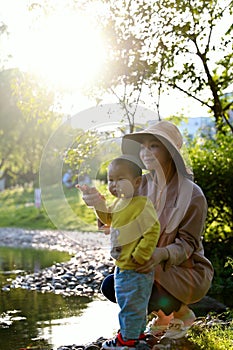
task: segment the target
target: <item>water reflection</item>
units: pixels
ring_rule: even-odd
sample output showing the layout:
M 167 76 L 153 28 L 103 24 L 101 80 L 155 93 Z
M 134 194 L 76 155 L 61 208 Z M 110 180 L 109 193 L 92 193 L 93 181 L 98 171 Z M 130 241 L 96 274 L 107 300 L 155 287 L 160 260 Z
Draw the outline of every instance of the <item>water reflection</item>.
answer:
M 117 330 L 117 306 L 109 302 L 100 300 L 93 300 L 87 297 L 67 297 L 50 293 L 42 293 L 20 289 L 12 289 L 9 291 L 0 291 L 0 350 L 17 350 L 31 346 L 38 343 L 41 349 L 56 349 L 62 345 L 73 344 L 77 343 L 81 344 L 95 340 L 100 336 L 112 336 L 114 327 Z M 42 268 L 50 266 L 55 262 L 61 262 L 69 259 L 71 257 L 66 253 L 29 249 L 4 248 L 0 247 L 0 287 L 5 286 L 10 280 L 16 276 L 17 270 L 23 270 L 27 272 L 35 272 Z M 4 322 L 4 316 L 8 323 Z
M 117 331 L 119 327 L 118 322 L 118 306 L 108 301 L 95 300 L 90 302 L 87 307 L 79 317 L 72 317 L 52 320 L 52 322 L 46 326 L 44 322 L 40 330 L 40 334 L 42 338 L 51 340 L 55 349 L 62 345 L 70 345 L 75 344 L 79 345 L 88 343 L 97 340 L 101 336 L 108 338 L 113 336 Z
M 36 272 L 41 269 L 49 266 L 56 262 L 68 261 L 70 259 L 70 255 L 68 253 L 64 252 L 55 251 L 41 250 L 29 248 L 18 248 L 0 247 L 0 283 L 2 283 L 5 275 L 9 272 L 13 272 L 19 270 L 23 270 L 27 272 Z
M 17 310 L 18 321 L 14 321 L 10 327 L 0 328 L 0 336 L 1 342 L 0 349 L 17 349 L 28 346 L 32 343 L 32 339 L 40 337 L 42 333 L 41 329 L 44 327 L 51 326 L 54 320 L 76 316 L 79 316 L 91 301 L 89 298 L 66 297 L 66 299 L 60 295 L 48 294 L 44 294 L 33 291 L 27 291 L 19 289 L 8 292 L 1 293 L 1 313 L 6 312 L 9 310 Z M 53 345 L 53 338 L 48 339 L 48 345 Z

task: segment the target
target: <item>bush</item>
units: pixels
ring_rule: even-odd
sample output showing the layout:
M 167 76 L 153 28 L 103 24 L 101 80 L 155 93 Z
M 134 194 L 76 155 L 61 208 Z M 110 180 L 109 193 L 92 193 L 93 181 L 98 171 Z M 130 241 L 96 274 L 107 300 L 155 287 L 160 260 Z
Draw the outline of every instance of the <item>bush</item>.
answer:
M 190 155 L 192 162 L 193 169 L 195 177 L 195 181 L 202 189 L 207 199 L 208 205 L 208 215 L 206 224 L 205 239 L 207 241 L 225 241 L 233 237 L 233 183 L 232 179 L 233 159 L 233 138 L 232 134 L 218 134 L 215 139 L 197 140 L 193 141 L 190 147 Z
M 215 139 L 196 139 L 190 145 L 189 153 L 191 159 L 196 183 L 201 187 L 207 199 L 208 205 L 208 212 L 204 237 L 204 244 L 206 256 L 209 258 L 213 265 L 215 272 L 210 294 L 217 295 L 230 295 L 233 286 L 232 279 L 232 265 L 228 262 L 232 255 L 233 233 L 233 183 L 232 179 L 233 159 L 233 138 L 232 134 L 218 134 Z

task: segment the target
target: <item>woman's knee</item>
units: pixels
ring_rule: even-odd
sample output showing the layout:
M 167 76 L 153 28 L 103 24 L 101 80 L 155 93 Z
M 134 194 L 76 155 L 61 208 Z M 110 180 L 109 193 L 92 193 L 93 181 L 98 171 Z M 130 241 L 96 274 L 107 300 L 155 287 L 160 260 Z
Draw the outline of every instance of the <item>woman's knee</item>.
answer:
M 173 312 L 179 310 L 182 304 L 182 303 L 162 287 L 162 286 L 155 282 L 153 286 L 151 295 L 148 306 L 148 313 L 150 313 L 154 311 L 162 310 L 165 314 L 165 315 L 169 315 Z
M 112 302 L 116 303 L 115 291 L 114 284 L 114 274 L 110 274 L 104 279 L 101 285 L 101 291 L 104 296 L 109 300 Z

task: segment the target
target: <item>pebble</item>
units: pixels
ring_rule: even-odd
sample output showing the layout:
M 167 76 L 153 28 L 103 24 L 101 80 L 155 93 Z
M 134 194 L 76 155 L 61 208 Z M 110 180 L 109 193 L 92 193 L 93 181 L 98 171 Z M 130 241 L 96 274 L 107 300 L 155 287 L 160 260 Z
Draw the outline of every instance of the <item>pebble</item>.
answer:
M 32 274 L 26 274 L 22 271 L 18 271 L 17 277 L 8 284 L 2 287 L 2 291 L 9 291 L 13 288 L 21 288 L 46 293 L 54 293 L 66 296 L 76 295 L 81 296 L 101 295 L 100 290 L 101 283 L 104 277 L 113 272 L 114 267 L 114 263 L 109 254 L 109 237 L 99 232 L 94 233 L 90 232 L 65 232 L 49 230 L 39 231 L 10 228 L 0 228 L 0 238 L 1 246 L 22 247 L 30 247 L 34 248 L 64 251 L 68 252 L 73 255 L 69 261 L 61 263 L 56 263 L 49 267 Z M 166 343 L 160 343 L 154 346 L 154 350 L 160 349 L 167 350 L 194 350 L 195 345 L 186 338 L 179 340 Z M 61 346 L 56 350 L 101 350 L 102 342 L 106 339 L 102 337 L 89 344 L 81 345 L 74 344 Z M 11 322 L 11 316 L 2 318 L 2 322 Z M 41 349 L 41 347 L 35 347 L 35 349 Z M 207 305 L 211 304 L 208 299 Z M 206 322 L 202 322 L 206 327 Z M 146 349 L 137 349 L 140 350 L 148 350 Z M 224 305 L 219 305 L 223 308 Z
M 72 239 L 70 239 L 69 232 L 51 231 L 37 231 L 18 229 L 0 228 L 0 232 L 1 244 L 6 246 L 31 247 L 43 249 L 53 249 L 67 251 L 74 255 L 68 262 L 56 263 L 49 267 L 34 273 L 30 274 L 21 273 L 13 280 L 8 284 L 2 287 L 2 291 L 8 291 L 11 289 L 20 288 L 30 290 L 35 290 L 44 293 L 52 293 L 61 294 L 65 296 L 90 296 L 100 294 L 100 287 L 104 277 L 113 272 L 114 267 L 114 263 L 109 253 L 108 245 L 108 241 L 103 233 L 72 233 Z M 75 235 L 76 240 L 72 240 Z
M 47 230 L 29 230 L 18 228 L 6 228 L 0 227 L 0 238 L 1 246 L 18 247 L 26 247 L 41 249 L 47 249 L 52 250 L 65 251 L 71 254 L 80 252 L 84 246 L 86 250 L 86 254 L 91 253 L 93 247 L 100 248 L 106 251 L 109 251 L 109 237 L 100 232 L 83 232 L 69 231 Z
M 95 341 L 91 343 L 84 345 L 77 345 L 75 344 L 71 345 L 61 346 L 56 350 L 97 350 L 101 349 L 103 341 L 107 340 L 106 339 L 102 337 L 100 337 Z
M 76 295 L 81 296 L 88 296 L 97 295 L 101 296 L 100 291 L 100 286 L 104 277 L 113 272 L 114 267 L 114 263 L 109 254 L 109 237 L 102 233 L 82 232 L 66 232 L 47 230 L 41 231 L 27 230 L 15 228 L 0 228 L 0 238 L 1 246 L 18 247 L 29 247 L 39 249 L 47 249 L 52 250 L 65 251 L 73 255 L 69 261 L 60 263 L 56 263 L 49 267 L 32 274 L 28 274 L 20 270 L 18 276 L 8 284 L 2 287 L 2 291 L 9 291 L 14 288 L 21 288 L 29 290 L 35 290 L 42 293 L 54 293 L 66 296 Z M 61 346 L 56 350 L 100 350 L 103 338 L 100 338 L 93 343 L 82 345 L 65 345 Z

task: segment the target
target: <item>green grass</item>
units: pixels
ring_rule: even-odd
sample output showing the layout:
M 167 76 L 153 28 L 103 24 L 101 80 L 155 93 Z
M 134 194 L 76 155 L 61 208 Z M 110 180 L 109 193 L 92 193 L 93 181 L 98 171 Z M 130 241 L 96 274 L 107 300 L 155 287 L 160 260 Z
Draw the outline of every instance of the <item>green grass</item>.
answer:
M 79 192 L 76 188 L 68 189 L 64 188 L 64 200 L 60 201 L 56 196 L 56 189 L 50 188 L 49 197 L 46 198 L 46 208 L 55 208 L 55 214 L 48 215 L 43 203 L 40 209 L 36 208 L 34 204 L 34 189 L 28 186 L 26 187 L 16 187 L 12 189 L 7 189 L 0 193 L 0 227 L 16 227 L 30 229 L 55 229 L 60 228 L 68 230 L 92 231 L 96 231 L 96 220 L 94 212 L 83 203 Z M 58 221 L 60 227 L 56 226 Z M 56 220 L 58 216 L 61 220 Z
M 196 349 L 205 350 L 229 350 L 233 349 L 233 330 L 232 311 L 230 317 L 227 327 L 220 324 L 216 324 L 211 326 L 211 322 L 209 326 L 208 326 L 205 321 L 203 325 L 197 326 L 193 326 L 190 331 L 190 339 L 195 346 Z

